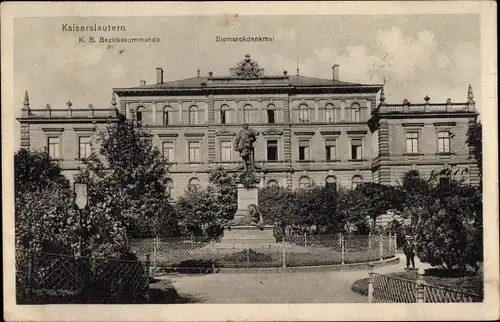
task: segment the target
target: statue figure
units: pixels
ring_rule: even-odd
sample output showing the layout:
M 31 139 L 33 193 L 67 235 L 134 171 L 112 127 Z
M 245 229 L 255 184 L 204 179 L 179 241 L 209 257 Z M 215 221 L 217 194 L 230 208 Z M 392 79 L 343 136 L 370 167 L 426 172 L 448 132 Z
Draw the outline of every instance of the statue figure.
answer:
M 249 128 L 248 124 L 242 124 L 243 129 L 239 131 L 234 141 L 234 150 L 239 152 L 246 170 L 252 170 L 254 166 L 254 149 L 253 144 L 255 143 L 258 132 L 254 130 Z
M 251 221 L 250 222 L 251 225 L 255 225 L 260 226 L 263 224 L 263 220 L 262 215 L 258 210 L 257 206 L 254 204 L 250 204 L 247 209 L 248 211 L 248 216 Z

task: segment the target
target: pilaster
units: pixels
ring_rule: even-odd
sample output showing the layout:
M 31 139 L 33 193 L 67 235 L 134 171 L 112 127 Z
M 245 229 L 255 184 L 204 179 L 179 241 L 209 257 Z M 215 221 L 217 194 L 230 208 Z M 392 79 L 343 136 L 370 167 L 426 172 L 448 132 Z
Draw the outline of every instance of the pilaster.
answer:
M 208 131 L 208 158 L 209 163 L 212 163 L 216 161 L 216 149 L 215 130 L 214 126 L 215 120 L 214 101 L 214 97 L 213 96 L 209 96 L 207 103 L 208 121 L 209 126 Z

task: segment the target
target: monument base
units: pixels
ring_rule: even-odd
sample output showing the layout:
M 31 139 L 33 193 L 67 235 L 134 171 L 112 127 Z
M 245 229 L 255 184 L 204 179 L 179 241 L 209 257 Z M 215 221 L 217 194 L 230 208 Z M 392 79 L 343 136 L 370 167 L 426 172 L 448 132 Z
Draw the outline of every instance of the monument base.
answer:
M 224 229 L 224 234 L 221 240 L 221 244 L 248 244 L 252 245 L 257 244 L 275 244 L 276 240 L 274 236 L 274 226 L 270 225 L 266 225 L 261 227 L 253 226 L 232 226 L 228 229 L 229 228 Z

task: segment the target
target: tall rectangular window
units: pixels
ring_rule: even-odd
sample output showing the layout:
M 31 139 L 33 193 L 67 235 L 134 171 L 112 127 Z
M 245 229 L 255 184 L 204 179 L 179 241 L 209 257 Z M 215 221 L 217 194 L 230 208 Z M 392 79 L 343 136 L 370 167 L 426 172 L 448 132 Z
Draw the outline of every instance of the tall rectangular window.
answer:
M 54 159 L 58 159 L 61 157 L 60 152 L 60 138 L 58 137 L 49 137 L 48 140 L 48 153 L 50 157 Z
M 85 159 L 89 157 L 90 157 L 91 151 L 91 137 L 89 136 L 81 136 L 83 137 L 79 137 L 79 158 L 81 159 Z
M 274 161 L 278 160 L 278 141 L 276 140 L 268 140 L 267 143 L 267 160 L 270 161 Z
M 449 153 L 450 151 L 450 132 L 446 131 L 440 131 L 438 134 L 438 149 L 439 153 Z
M 336 158 L 336 144 L 335 140 L 326 140 L 325 143 L 325 160 L 335 160 Z
M 221 160 L 223 162 L 227 162 L 231 161 L 231 155 L 232 151 L 231 146 L 231 142 L 229 141 L 222 141 L 221 143 L 220 141 Z
M 362 140 L 360 139 L 352 139 L 351 142 L 351 159 L 354 160 L 358 160 L 362 159 Z
M 173 162 L 174 160 L 174 143 L 172 142 L 163 142 L 162 146 L 163 154 L 164 158 L 168 161 Z
M 190 142 L 188 143 L 189 151 L 189 162 L 201 162 L 200 147 L 200 142 Z
M 308 140 L 299 140 L 299 160 L 310 160 L 310 144 Z
M 269 109 L 268 111 L 267 109 L 268 123 L 275 123 L 275 110 L 271 109 Z
M 406 135 L 406 152 L 411 154 L 415 154 L 418 153 L 418 132 L 407 132 Z

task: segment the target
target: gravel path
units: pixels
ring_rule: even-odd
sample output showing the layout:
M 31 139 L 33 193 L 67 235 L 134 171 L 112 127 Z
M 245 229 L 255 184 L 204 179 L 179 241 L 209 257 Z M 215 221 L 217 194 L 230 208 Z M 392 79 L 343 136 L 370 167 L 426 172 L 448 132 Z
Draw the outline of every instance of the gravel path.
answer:
M 282 273 L 224 273 L 203 275 L 199 274 L 188 275 L 184 274 L 169 274 L 157 278 L 168 280 L 180 295 L 185 295 L 193 298 L 199 303 L 339 303 L 367 303 L 367 298 L 351 291 L 351 286 L 357 280 L 368 276 L 368 270 L 355 271 Z M 399 264 L 375 269 L 376 272 L 385 273 L 403 270 L 405 266 L 405 259 L 403 255 L 397 255 L 401 257 Z M 428 266 L 422 264 L 416 259 L 417 267 L 427 268 Z

